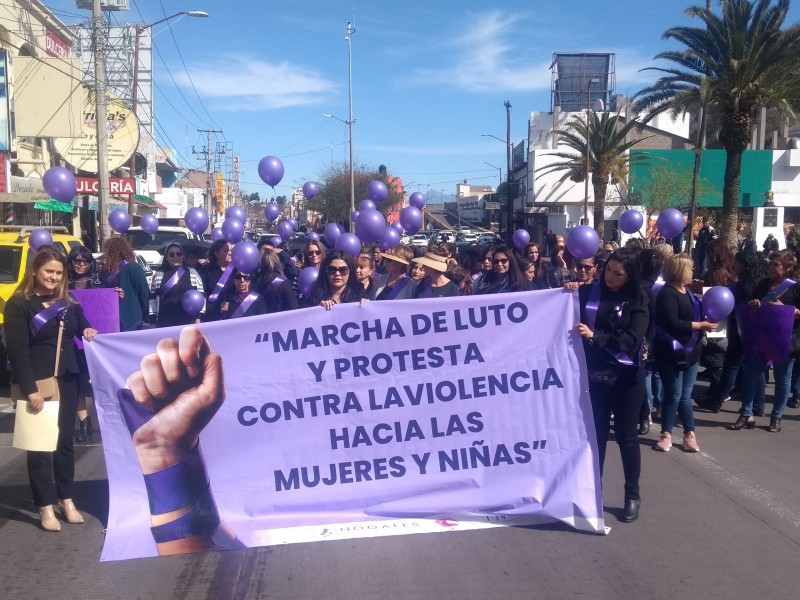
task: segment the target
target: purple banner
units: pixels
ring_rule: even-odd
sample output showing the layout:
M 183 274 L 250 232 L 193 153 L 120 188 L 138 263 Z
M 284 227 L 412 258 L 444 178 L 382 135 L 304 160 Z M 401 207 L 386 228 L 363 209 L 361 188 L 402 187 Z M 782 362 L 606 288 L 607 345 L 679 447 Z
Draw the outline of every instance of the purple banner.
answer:
M 745 355 L 750 359 L 777 362 L 785 362 L 789 360 L 791 340 L 794 323 L 794 315 L 795 307 L 791 306 L 777 305 L 762 302 L 760 310 L 754 310 L 748 306 L 736 306 L 736 313 L 737 324 Z
M 70 290 L 70 294 L 79 302 L 88 321 L 99 334 L 120 332 L 119 307 L 119 297 L 116 289 L 98 288 L 99 289 Z M 83 348 L 83 339 L 76 338 L 77 348 Z
M 100 336 L 86 348 L 103 437 L 110 491 L 109 519 L 102 560 L 108 560 L 368 535 L 384 535 L 561 521 L 585 531 L 605 532 L 592 414 L 582 345 L 571 329 L 579 320 L 577 296 L 559 289 L 502 295 L 338 305 L 328 312 L 321 307 L 198 325 Z

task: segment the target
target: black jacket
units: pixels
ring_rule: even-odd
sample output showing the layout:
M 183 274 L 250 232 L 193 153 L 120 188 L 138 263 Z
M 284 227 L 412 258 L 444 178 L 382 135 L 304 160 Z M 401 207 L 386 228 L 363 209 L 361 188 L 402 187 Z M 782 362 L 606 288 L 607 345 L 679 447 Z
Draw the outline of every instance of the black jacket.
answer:
M 231 319 L 241 304 L 241 301 L 237 293 L 224 293 L 218 303 L 220 308 L 219 310 L 220 320 L 226 320 Z M 244 313 L 237 318 L 254 316 L 263 314 L 267 314 L 268 310 L 263 296 L 259 293 L 256 299 L 248 308 Z M 227 310 L 223 312 L 222 308 L 227 302 Z
M 692 336 L 692 323 L 695 319 L 693 305 L 688 293 L 682 294 L 669 285 L 664 285 L 656 300 L 655 322 L 658 329 L 672 337 L 685 347 L 688 343 Z M 654 356 L 657 362 L 664 362 L 674 364 L 685 362 L 690 365 L 699 362 L 701 351 L 701 341 L 698 336 L 697 342 L 689 355 L 685 356 L 683 352 L 677 352 L 673 349 L 671 340 L 665 340 L 660 333 L 656 335 L 654 343 Z
M 44 309 L 44 302 L 52 299 L 52 297 L 35 296 L 29 300 L 13 295 L 7 302 L 4 313 L 4 323 L 7 353 L 16 380 L 25 396 L 37 392 L 36 380 L 52 377 L 54 373 L 59 325 L 59 318 L 53 318 L 42 326 L 35 337 L 31 335 L 30 324 L 35 315 Z M 58 376 L 67 373 L 80 374 L 80 369 L 76 355 L 74 337 L 80 337 L 85 329 L 91 327 L 85 317 L 80 304 L 70 304 L 64 316 L 64 332 L 62 338 Z

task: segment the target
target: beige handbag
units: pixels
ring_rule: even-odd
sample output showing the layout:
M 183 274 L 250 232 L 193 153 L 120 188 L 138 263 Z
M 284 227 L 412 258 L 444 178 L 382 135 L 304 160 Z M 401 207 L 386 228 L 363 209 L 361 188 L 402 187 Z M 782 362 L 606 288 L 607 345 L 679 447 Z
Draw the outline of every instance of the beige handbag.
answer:
M 60 401 L 60 396 L 57 378 L 61 351 L 61 347 L 63 336 L 63 321 L 59 328 L 54 375 L 48 378 L 35 381 L 39 392 L 43 397 L 45 401 Z M 13 384 L 10 389 L 10 394 L 13 405 L 16 406 L 17 401 L 27 401 L 27 397 L 22 391 L 18 384 Z

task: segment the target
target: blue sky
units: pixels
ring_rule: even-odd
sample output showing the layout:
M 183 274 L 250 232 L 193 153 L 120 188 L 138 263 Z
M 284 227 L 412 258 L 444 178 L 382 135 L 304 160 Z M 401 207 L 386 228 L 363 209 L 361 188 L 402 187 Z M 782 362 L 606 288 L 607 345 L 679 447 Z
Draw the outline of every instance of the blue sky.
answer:
M 155 116 L 163 135 L 157 136 L 160 145 L 175 148 L 180 165 L 199 167 L 205 163 L 186 150 L 205 146 L 207 138 L 196 129 L 223 129 L 215 139 L 229 141 L 241 159 L 241 188 L 270 197 L 274 192 L 257 178 L 256 165 L 262 156 L 277 155 L 285 165 L 285 177 L 275 192 L 282 195 L 309 180 L 315 180 L 330 163 L 347 161 L 346 127 L 338 121 L 321 117 L 322 112 L 348 119 L 346 22 L 352 19 L 356 30 L 352 37 L 355 162 L 375 166 L 384 164 L 414 190 L 428 191 L 431 202 L 454 192 L 456 183 L 466 179 L 474 185 L 498 185 L 498 171 L 477 162 L 483 160 L 505 169 L 505 144 L 480 134 L 506 137 L 505 99 L 512 103 L 512 140 L 515 144 L 526 137 L 529 112 L 550 110 L 551 58 L 554 52 L 616 52 L 616 93 L 632 94 L 651 81 L 653 74 L 639 70 L 652 64 L 653 55 L 669 47 L 660 37 L 666 27 L 689 23 L 683 12 L 692 2 L 677 0 L 617 0 L 605 3 L 583 0 L 563 2 L 440 0 L 393 2 L 338 0 L 130 0 L 131 11 L 115 13 L 115 23 L 150 23 L 182 10 L 204 10 L 210 19 L 173 19 L 170 30 L 163 24 L 154 29 L 154 43 L 165 60 L 155 59 Z M 74 7 L 74 0 L 44 0 L 68 25 L 90 15 Z M 791 7 L 788 23 L 800 21 L 800 0 Z

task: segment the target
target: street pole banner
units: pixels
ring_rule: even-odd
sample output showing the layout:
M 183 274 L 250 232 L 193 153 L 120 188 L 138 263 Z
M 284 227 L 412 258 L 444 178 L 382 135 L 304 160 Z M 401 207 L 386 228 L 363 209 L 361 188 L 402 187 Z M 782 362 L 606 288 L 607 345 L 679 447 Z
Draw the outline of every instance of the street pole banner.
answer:
M 286 543 L 563 521 L 580 530 L 605 533 L 594 430 L 582 344 L 571 328 L 580 321 L 577 296 L 562 289 L 500 295 L 336 305 L 329 312 L 321 307 L 191 326 L 102 335 L 85 345 L 103 437 L 110 491 L 109 521 L 101 561 Z

